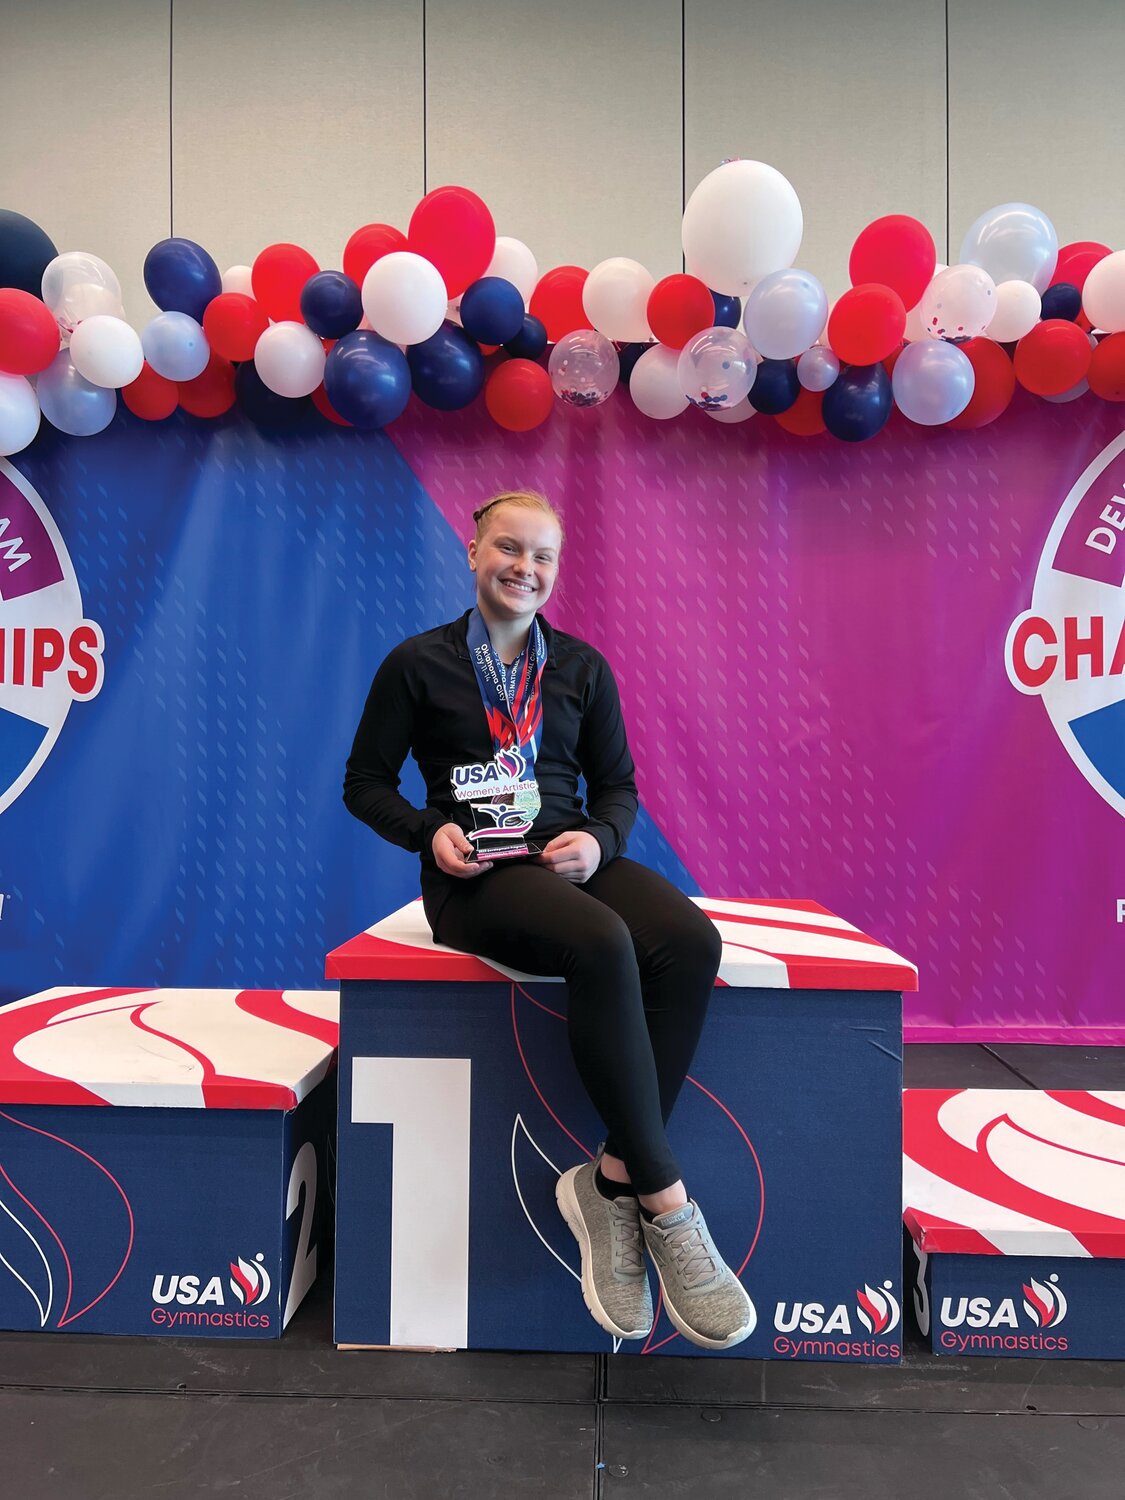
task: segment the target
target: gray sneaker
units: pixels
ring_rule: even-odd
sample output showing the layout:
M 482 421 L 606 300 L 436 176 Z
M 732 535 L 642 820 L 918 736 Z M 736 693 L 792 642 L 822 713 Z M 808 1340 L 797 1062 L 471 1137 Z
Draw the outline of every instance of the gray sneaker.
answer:
M 642 1222 L 643 1234 L 662 1286 L 664 1305 L 673 1324 L 687 1339 L 704 1348 L 725 1349 L 741 1342 L 752 1333 L 756 1325 L 756 1312 L 747 1292 L 716 1250 L 699 1207 L 693 1201 L 656 1217 L 652 1223 Z
M 562 1173 L 556 1187 L 556 1198 L 562 1214 L 580 1246 L 582 1295 L 594 1320 L 609 1333 L 620 1339 L 646 1338 L 653 1324 L 653 1306 L 644 1258 L 638 1204 L 632 1195 L 609 1201 L 598 1192 L 594 1180 L 595 1163 L 589 1162 Z

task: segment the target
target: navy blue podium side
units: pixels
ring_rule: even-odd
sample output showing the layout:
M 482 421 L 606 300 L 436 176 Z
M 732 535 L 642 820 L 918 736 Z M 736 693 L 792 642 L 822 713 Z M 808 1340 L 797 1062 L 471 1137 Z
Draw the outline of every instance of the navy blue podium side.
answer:
M 326 973 L 341 982 L 335 1337 L 340 1346 L 606 1351 L 615 1344 L 586 1313 L 577 1279 L 577 1247 L 557 1211 L 553 1191 L 559 1172 L 596 1152 L 602 1130 L 574 1071 L 566 1039 L 565 992 L 559 981 L 519 974 L 436 945 L 417 901 L 330 953 Z M 722 1357 L 896 1362 L 901 1353 L 901 992 L 918 984 L 914 966 L 812 902 L 701 900 L 724 939 L 722 968 L 702 1044 L 670 1126 L 689 1190 L 702 1204 L 718 1244 L 744 1281 L 758 1313 L 753 1336 Z M 700 1354 L 661 1313 L 648 1340 L 621 1344 L 622 1352 Z

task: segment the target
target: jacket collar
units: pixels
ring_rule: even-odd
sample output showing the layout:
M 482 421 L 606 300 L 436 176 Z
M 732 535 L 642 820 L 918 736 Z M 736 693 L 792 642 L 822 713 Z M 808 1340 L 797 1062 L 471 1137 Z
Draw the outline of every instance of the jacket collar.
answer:
M 446 637 L 454 647 L 459 658 L 470 661 L 467 643 L 467 627 L 471 610 L 467 610 L 460 618 L 450 623 L 446 628 Z M 537 613 L 536 618 L 542 629 L 547 650 L 546 667 L 557 668 L 557 661 L 554 629 L 542 615 Z

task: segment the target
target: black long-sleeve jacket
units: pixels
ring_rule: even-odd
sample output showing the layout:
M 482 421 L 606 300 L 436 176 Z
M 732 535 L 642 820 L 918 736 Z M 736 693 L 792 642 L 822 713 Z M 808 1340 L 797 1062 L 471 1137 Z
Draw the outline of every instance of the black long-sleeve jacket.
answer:
M 457 620 L 404 641 L 389 654 L 374 677 L 347 764 L 343 799 L 349 811 L 387 840 L 422 856 L 423 884 L 448 879 L 435 866 L 430 848 L 436 829 L 451 821 L 468 831 L 473 827 L 470 805 L 453 799 L 450 778 L 453 765 L 491 759 L 494 753 L 478 684 L 467 647 L 468 611 Z M 540 842 L 578 828 L 597 838 L 604 863 L 623 852 L 638 809 L 633 759 L 629 750 L 616 683 L 606 659 L 590 645 L 553 627 L 539 616 L 548 652 L 542 679 L 543 727 L 535 771 L 543 806 L 534 823 L 534 836 Z M 400 772 L 408 753 L 414 754 L 428 790 L 425 810 L 417 809 L 399 793 Z M 579 796 L 579 775 L 586 780 L 586 807 Z

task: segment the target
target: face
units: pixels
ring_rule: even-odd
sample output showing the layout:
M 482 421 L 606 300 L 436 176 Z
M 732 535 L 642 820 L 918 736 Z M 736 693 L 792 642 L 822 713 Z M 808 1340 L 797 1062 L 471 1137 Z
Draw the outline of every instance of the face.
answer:
M 557 577 L 562 538 L 558 524 L 544 512 L 506 504 L 489 513 L 487 529 L 479 543 L 475 539 L 469 543 L 469 562 L 476 574 L 478 603 L 486 619 L 497 621 L 528 621 L 549 599 Z

